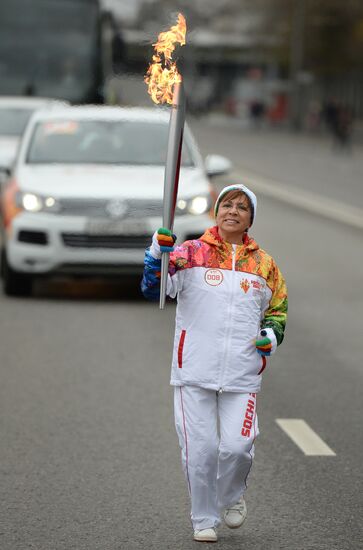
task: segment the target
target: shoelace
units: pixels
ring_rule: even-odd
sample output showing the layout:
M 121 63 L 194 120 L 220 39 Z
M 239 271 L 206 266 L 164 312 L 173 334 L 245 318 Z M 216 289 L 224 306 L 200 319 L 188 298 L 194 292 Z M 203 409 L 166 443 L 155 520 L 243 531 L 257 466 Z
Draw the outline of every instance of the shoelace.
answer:
M 217 532 L 215 528 L 211 527 L 209 528 L 197 530 L 195 530 L 195 534 L 198 534 L 204 531 L 211 530 L 216 534 L 217 534 Z
M 234 511 L 239 513 L 242 515 L 243 515 L 244 509 L 244 504 L 242 503 L 237 503 L 237 504 L 231 507 L 226 510 L 226 514 L 228 515 L 228 513 L 233 512 L 235 512 Z

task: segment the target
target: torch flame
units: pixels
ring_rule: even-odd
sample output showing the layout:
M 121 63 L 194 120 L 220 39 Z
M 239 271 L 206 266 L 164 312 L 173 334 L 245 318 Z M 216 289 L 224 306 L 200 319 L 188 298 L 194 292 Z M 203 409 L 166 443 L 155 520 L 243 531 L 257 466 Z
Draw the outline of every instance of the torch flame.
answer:
M 161 32 L 158 37 L 158 41 L 153 45 L 155 52 L 153 56 L 153 61 L 150 65 L 144 80 L 148 87 L 148 92 L 153 100 L 156 104 L 163 103 L 173 104 L 173 87 L 175 83 L 181 82 L 182 78 L 176 67 L 176 63 L 172 61 L 172 55 L 177 44 L 181 46 L 185 45 L 186 27 L 186 21 L 183 15 L 179 13 L 177 24 L 171 27 L 169 31 Z

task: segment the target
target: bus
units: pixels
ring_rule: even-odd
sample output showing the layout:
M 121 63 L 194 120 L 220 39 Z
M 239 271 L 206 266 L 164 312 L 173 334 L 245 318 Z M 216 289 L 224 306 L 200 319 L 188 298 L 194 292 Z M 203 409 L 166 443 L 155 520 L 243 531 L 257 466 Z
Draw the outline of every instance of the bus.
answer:
M 120 36 L 110 12 L 103 12 L 100 0 L 0 0 L 0 95 L 39 96 L 66 100 L 73 104 L 105 102 L 105 88 L 108 78 L 112 75 L 115 60 L 120 59 L 121 49 Z

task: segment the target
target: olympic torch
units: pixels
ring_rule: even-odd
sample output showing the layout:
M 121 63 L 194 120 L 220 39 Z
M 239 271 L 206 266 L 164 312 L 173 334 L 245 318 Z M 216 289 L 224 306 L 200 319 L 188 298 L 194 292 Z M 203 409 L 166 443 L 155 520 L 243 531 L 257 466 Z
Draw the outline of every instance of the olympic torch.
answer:
M 186 21 L 182 14 L 178 14 L 178 23 L 168 31 L 159 34 L 157 43 L 154 45 L 155 53 L 146 75 L 145 80 L 148 86 L 148 92 L 155 103 L 167 103 L 172 105 L 170 117 L 167 151 L 164 178 L 163 213 L 163 227 L 173 231 L 175 211 L 178 189 L 185 118 L 185 95 L 182 78 L 176 67 L 176 63 L 171 60 L 176 44 L 185 45 Z M 166 297 L 169 257 L 169 253 L 162 252 L 160 290 L 160 309 L 164 309 Z

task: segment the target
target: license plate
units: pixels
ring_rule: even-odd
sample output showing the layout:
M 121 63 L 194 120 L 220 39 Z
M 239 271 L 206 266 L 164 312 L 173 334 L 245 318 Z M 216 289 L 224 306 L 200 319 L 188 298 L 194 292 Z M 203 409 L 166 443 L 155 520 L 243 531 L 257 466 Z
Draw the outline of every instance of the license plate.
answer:
M 146 234 L 147 230 L 144 223 L 141 221 L 132 220 L 134 221 L 99 221 L 89 220 L 86 224 L 85 230 L 87 234 L 94 235 L 139 235 Z

